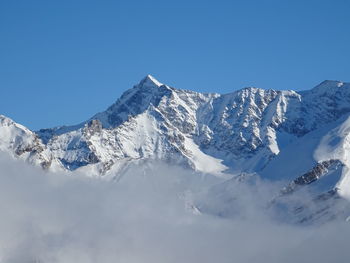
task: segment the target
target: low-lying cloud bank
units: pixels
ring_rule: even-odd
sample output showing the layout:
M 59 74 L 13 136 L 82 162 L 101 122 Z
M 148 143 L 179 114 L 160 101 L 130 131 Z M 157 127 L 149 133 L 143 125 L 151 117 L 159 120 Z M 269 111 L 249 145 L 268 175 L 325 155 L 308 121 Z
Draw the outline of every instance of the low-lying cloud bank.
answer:
M 244 186 L 238 190 L 240 195 L 231 211 L 239 215 L 228 219 L 223 217 L 200 213 L 194 205 L 199 197 L 205 196 L 204 203 L 209 203 L 210 196 L 201 194 L 210 186 L 221 182 L 210 176 L 199 176 L 175 167 L 169 167 L 160 164 L 152 168 L 136 167 L 131 169 L 117 182 L 108 182 L 79 175 L 69 176 L 62 174 L 48 174 L 0 154 L 0 262 L 13 263 L 38 262 L 47 263 L 55 262 L 74 263 L 104 262 L 133 263 L 176 263 L 180 262 L 199 263 L 216 262 L 220 263 L 303 262 L 348 262 L 350 258 L 350 223 L 337 221 L 317 227 L 304 227 L 281 223 L 273 220 L 258 200 L 267 199 L 274 186 L 261 184 L 251 189 Z M 225 211 L 227 207 L 221 207 L 220 201 L 209 205 Z

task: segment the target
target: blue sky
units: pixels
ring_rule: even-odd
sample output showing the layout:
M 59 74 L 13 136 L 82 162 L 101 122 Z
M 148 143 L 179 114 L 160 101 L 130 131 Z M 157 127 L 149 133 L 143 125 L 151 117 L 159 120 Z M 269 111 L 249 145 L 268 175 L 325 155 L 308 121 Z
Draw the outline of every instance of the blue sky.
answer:
M 147 74 L 151 74 L 162 82 L 178 88 L 207 92 L 227 93 L 246 86 L 254 86 L 267 89 L 309 89 L 326 79 L 350 81 L 350 1 L 344 0 L 316 1 L 312 0 L 294 1 L 279 0 L 205 1 L 167 1 L 99 0 L 94 1 L 84 0 L 36 1 L 5 0 L 0 2 L 0 87 L 1 95 L 0 112 L 33 129 L 80 122 L 103 110 L 117 99 L 125 90 L 130 88 Z

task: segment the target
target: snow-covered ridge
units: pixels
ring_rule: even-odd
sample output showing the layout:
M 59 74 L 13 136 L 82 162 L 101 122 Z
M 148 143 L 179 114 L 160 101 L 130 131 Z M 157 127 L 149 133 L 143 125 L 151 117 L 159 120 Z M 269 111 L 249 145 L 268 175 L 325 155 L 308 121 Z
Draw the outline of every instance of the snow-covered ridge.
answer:
M 272 171 L 271 165 L 279 160 L 276 156 L 284 156 L 285 149 L 290 148 L 309 134 L 324 128 L 336 121 L 346 117 L 350 112 L 350 84 L 337 81 L 326 81 L 311 90 L 299 92 L 292 91 L 266 90 L 250 87 L 227 94 L 208 93 L 204 94 L 192 91 L 176 89 L 161 83 L 149 74 L 132 88 L 128 90 L 112 105 L 106 111 L 98 113 L 82 123 L 72 126 L 65 126 L 33 132 L 3 117 L 0 123 L 0 148 L 24 159 L 29 159 L 36 163 L 41 163 L 46 160 L 44 166 L 49 168 L 53 162 L 56 169 L 74 170 L 76 169 L 87 170 L 96 175 L 108 175 L 133 162 L 152 159 L 181 164 L 201 172 L 208 172 L 223 176 L 228 172 L 232 174 L 239 174 L 243 172 L 258 172 L 269 178 L 264 171 Z M 297 174 L 298 176 L 315 166 L 318 160 L 310 156 L 309 166 Z
M 0 115 L 0 150 L 3 151 L 8 152 L 10 155 L 21 158 L 28 161 L 33 164 L 40 165 L 45 169 L 50 167 L 52 163 L 52 158 L 49 152 L 44 148 L 46 148 L 37 135 L 22 125 L 21 125 L 2 115 Z

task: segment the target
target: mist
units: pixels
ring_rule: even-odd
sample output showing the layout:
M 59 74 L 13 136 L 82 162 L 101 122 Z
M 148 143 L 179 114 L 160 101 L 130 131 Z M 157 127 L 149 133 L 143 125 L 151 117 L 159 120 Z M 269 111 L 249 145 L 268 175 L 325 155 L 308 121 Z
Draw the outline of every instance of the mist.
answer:
M 13 263 L 36 262 L 49 263 L 53 262 L 78 263 L 100 262 L 141 263 L 216 262 L 220 263 L 237 262 L 273 262 L 348 262 L 350 255 L 348 247 L 350 243 L 350 224 L 344 221 L 336 220 L 320 225 L 301 226 L 276 219 L 275 212 L 267 209 L 264 204 L 281 185 L 256 180 L 253 184 L 233 184 L 224 190 L 232 193 L 232 199 L 222 195 L 224 180 L 210 175 L 200 175 L 180 168 L 159 163 L 148 166 L 133 166 L 117 181 L 109 181 L 99 178 L 91 178 L 86 175 L 75 173 L 49 173 L 0 154 L 0 262 Z

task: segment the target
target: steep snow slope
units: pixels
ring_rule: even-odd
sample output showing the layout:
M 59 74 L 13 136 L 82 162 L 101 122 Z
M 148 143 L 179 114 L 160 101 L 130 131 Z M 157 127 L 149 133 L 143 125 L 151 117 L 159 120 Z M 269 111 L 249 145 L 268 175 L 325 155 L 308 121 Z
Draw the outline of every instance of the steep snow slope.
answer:
M 330 131 L 327 135 L 323 137 L 315 152 L 314 157 L 318 162 L 332 159 L 339 160 L 345 165 L 343 170 L 341 179 L 337 182 L 336 187 L 339 191 L 340 195 L 350 200 L 350 170 L 349 172 L 350 164 L 350 117 L 348 117 L 345 122 Z
M 179 90 L 163 85 L 149 75 L 137 85 L 123 94 L 121 98 L 104 112 L 97 114 L 84 123 L 74 126 L 42 130 L 38 133 L 48 147 L 67 169 L 75 169 L 90 164 L 98 164 L 100 173 L 105 173 L 113 163 L 122 159 L 157 158 L 169 161 L 179 161 L 199 171 L 220 174 L 229 167 L 238 174 L 243 170 L 256 170 L 261 168 L 280 151 L 276 140 L 275 129 L 283 120 L 283 115 L 286 110 L 286 102 L 291 99 L 298 99 L 298 93 L 286 91 L 266 91 L 254 88 L 247 88 L 227 95 L 211 94 L 202 94 L 190 91 Z M 203 166 L 208 160 L 212 160 L 210 165 Z
M 61 161 L 66 168 L 72 170 L 87 165 L 99 166 L 98 173 L 103 174 L 115 163 L 121 160 L 127 160 L 131 161 L 148 158 L 164 160 L 170 162 L 181 163 L 201 171 L 221 174 L 226 168 L 219 159 L 214 158 L 202 152 L 194 142 L 192 136 L 196 133 L 197 119 L 196 112 L 199 106 L 209 102 L 210 98 L 217 95 L 204 95 L 194 92 L 177 90 L 161 84 L 152 77 L 148 76 L 137 85 L 123 94 L 121 98 L 104 112 L 97 114 L 86 122 L 76 126 L 42 130 L 38 132 L 54 155 Z
M 326 177 L 320 175 L 315 179 L 327 180 L 326 184 L 329 190 L 333 188 L 337 188 L 342 196 L 347 197 L 350 186 L 348 183 L 349 178 L 348 167 L 350 167 L 349 156 L 349 150 L 350 116 L 347 114 L 338 120 L 328 124 L 301 137 L 296 139 L 282 150 L 279 155 L 270 162 L 259 174 L 264 178 L 272 180 L 277 180 L 283 178 L 284 180 L 291 181 L 315 168 L 319 164 L 330 161 L 335 160 L 339 161 L 342 165 L 340 172 L 331 174 Z M 325 191 L 324 184 L 318 181 L 317 185 Z

